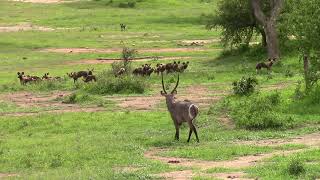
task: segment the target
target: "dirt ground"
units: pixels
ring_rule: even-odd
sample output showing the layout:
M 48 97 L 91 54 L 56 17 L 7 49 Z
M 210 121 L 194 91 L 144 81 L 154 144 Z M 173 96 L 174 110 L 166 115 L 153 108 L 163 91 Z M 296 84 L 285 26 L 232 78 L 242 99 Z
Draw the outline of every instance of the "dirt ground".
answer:
M 39 26 L 33 25 L 29 23 L 20 23 L 20 24 L 9 26 L 4 26 L 0 25 L 0 32 L 10 32 L 27 31 L 32 31 L 30 30 L 39 31 L 53 31 L 54 29 L 52 28 Z
M 244 156 L 232 160 L 220 161 L 209 161 L 197 160 L 182 158 L 168 157 L 164 157 L 157 155 L 164 151 L 169 151 L 169 149 L 153 148 L 145 152 L 144 156 L 148 159 L 156 160 L 165 163 L 169 164 L 171 166 L 180 166 L 190 168 L 196 168 L 205 171 L 212 168 L 245 168 L 253 166 L 258 164 L 265 159 L 270 158 L 276 155 L 280 155 L 284 156 L 304 151 L 305 149 L 290 150 L 276 151 L 270 153 L 266 153 Z M 241 144 L 250 144 L 267 146 L 271 146 L 289 144 L 299 144 L 307 146 L 309 150 L 310 149 L 315 147 L 319 147 L 320 143 L 320 133 L 314 133 L 289 139 L 269 140 L 264 140 L 245 142 L 235 142 Z M 191 179 L 197 175 L 197 173 L 193 173 L 192 170 L 186 170 L 184 171 L 176 171 L 158 174 L 155 176 L 162 177 L 168 179 Z M 215 173 L 209 174 L 203 173 L 202 176 L 213 177 L 220 179 L 251 179 L 246 177 L 246 173 L 242 171 L 237 172 L 219 173 Z M 174 162 L 176 163 L 169 163 Z
M 42 3 L 46 4 L 55 3 L 62 3 L 69 2 L 71 1 L 59 0 L 11 0 L 13 1 L 22 2 L 37 3 Z
M 16 93 L 4 94 L 0 96 L 0 100 L 8 102 L 13 103 L 19 107 L 30 110 L 35 109 L 35 111 L 12 112 L 4 113 L 0 113 L 0 115 L 11 116 L 18 116 L 35 115 L 39 113 L 53 113 L 76 112 L 92 112 L 103 111 L 103 108 L 94 106 L 90 107 L 83 107 L 79 105 L 75 104 L 68 104 L 62 103 L 61 97 L 62 98 L 71 94 L 71 92 L 56 91 L 48 94 L 36 94 L 28 92 L 22 92 Z
M 122 59 L 108 58 L 97 58 L 99 59 L 88 60 L 72 61 L 65 63 L 70 65 L 71 64 L 75 65 L 82 64 L 112 64 L 114 62 L 118 62 L 123 61 Z M 156 60 L 187 60 L 193 58 L 191 57 L 142 57 L 140 58 L 136 58 L 131 60 L 135 62 L 140 62 Z
M 49 48 L 45 49 L 41 49 L 40 51 L 42 52 L 46 52 L 65 53 L 119 53 L 123 50 L 120 48 L 112 48 L 104 49 L 86 48 Z M 138 52 L 145 53 L 152 53 L 171 52 L 194 52 L 199 51 L 197 52 L 204 51 L 209 51 L 209 49 L 199 48 L 140 48 L 142 49 L 137 49 Z
M 227 92 L 225 91 L 220 91 L 208 90 L 207 86 L 201 85 L 197 85 L 199 86 L 188 86 L 184 88 L 181 88 L 181 90 L 176 96 L 178 101 L 179 100 L 183 100 L 187 99 L 193 102 L 201 108 L 207 109 L 212 103 L 216 102 L 222 98 L 223 96 L 227 94 Z M 140 110 L 147 111 L 151 110 L 160 109 L 165 110 L 165 106 L 160 107 L 161 102 L 164 103 L 165 101 L 164 97 L 162 97 L 159 93 L 149 96 L 137 96 L 119 97 L 115 97 L 111 96 L 106 98 L 113 101 L 115 101 L 118 106 L 118 107 L 129 110 Z M 159 88 L 159 92 L 160 92 L 160 86 Z

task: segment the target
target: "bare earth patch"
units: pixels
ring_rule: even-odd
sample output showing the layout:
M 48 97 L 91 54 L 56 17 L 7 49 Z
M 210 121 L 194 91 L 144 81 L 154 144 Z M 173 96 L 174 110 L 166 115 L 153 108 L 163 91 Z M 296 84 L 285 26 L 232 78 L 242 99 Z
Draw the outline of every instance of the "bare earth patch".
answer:
M 50 4 L 51 3 L 61 3 L 70 2 L 72 1 L 58 0 L 13 0 L 11 1 L 23 2 L 38 3 Z
M 1 26 L 0 24 L 0 32 L 10 32 L 27 31 L 33 31 L 31 30 L 38 31 L 53 31 L 54 29 L 52 28 L 39 26 L 33 25 L 29 23 L 21 23 L 21 24 L 10 26 Z
M 42 52 L 46 52 L 65 53 L 119 53 L 123 50 L 120 48 L 114 48 L 104 49 L 86 48 L 49 48 L 40 50 Z M 151 53 L 170 52 L 195 52 L 208 51 L 211 49 L 195 48 L 144 48 L 140 49 L 137 49 L 138 52 L 145 53 Z
M 0 173 L 0 179 L 3 178 L 13 177 L 18 176 L 18 174 L 6 173 Z
M 278 155 L 284 156 L 289 155 L 295 153 L 301 152 L 305 149 L 276 151 L 269 153 L 258 154 L 239 157 L 235 159 L 231 160 L 221 161 L 207 161 L 190 159 L 184 158 L 168 157 L 164 157 L 157 155 L 169 149 L 153 148 L 145 152 L 144 156 L 148 159 L 156 160 L 165 163 L 167 163 L 172 166 L 180 166 L 190 168 L 197 168 L 203 171 L 213 168 L 245 168 L 257 165 L 259 163 L 263 160 Z M 320 133 L 314 133 L 294 138 L 287 140 L 282 140 L 277 143 L 273 141 L 268 142 L 264 141 L 249 141 L 253 143 L 244 142 L 250 144 L 258 145 L 269 146 L 288 144 L 300 144 L 308 146 L 310 148 L 315 147 L 319 147 L 320 143 Z M 224 173 L 214 173 L 210 175 L 215 178 L 224 179 L 245 179 L 246 173 L 239 171 L 240 172 Z M 178 174 L 177 172 L 157 174 L 157 176 L 166 178 L 170 175 L 169 179 L 190 179 L 196 175 L 188 169 L 188 173 L 182 173 Z M 178 163 L 168 163 L 173 161 Z M 177 175 L 176 177 L 172 176 Z
M 32 112 L 34 111 L 28 112 L 16 112 L 0 113 L 0 115 L 18 116 L 33 115 L 44 112 L 49 113 L 53 113 L 76 112 L 92 112 L 103 111 L 103 108 L 97 107 L 83 107 L 76 104 L 66 104 L 61 102 L 63 101 L 57 99 L 67 96 L 71 94 L 71 92 L 56 91 L 48 94 L 34 94 L 29 92 L 25 92 L 5 94 L 1 96 L 0 95 L 0 100 L 11 102 L 17 105 L 18 107 L 30 109 L 34 108 L 36 110 L 40 109 L 39 110 L 39 111 Z
M 177 96 L 177 100 L 183 100 L 187 99 L 193 102 L 201 108 L 208 108 L 212 103 L 216 102 L 222 98 L 226 93 L 227 92 L 221 91 L 216 91 L 208 90 L 206 86 L 202 85 L 198 85 L 196 86 L 188 86 L 185 88 L 181 88 Z M 158 93 L 151 96 L 138 96 L 116 97 L 111 97 L 113 96 L 105 97 L 108 99 L 116 102 L 117 105 L 122 108 L 130 110 L 141 110 L 145 111 L 155 109 L 159 109 L 159 105 L 161 102 L 165 102 L 164 96 L 163 98 L 160 94 L 161 93 Z M 160 92 L 160 88 L 159 86 L 159 90 Z
M 113 58 L 97 58 L 99 59 L 92 60 L 88 60 L 72 61 L 65 63 L 68 64 L 102 64 L 112 64 L 114 62 L 118 62 L 123 61 L 123 59 Z M 136 58 L 132 59 L 132 61 L 137 62 L 145 61 L 158 60 L 185 60 L 193 58 L 191 57 L 142 57 L 140 58 Z

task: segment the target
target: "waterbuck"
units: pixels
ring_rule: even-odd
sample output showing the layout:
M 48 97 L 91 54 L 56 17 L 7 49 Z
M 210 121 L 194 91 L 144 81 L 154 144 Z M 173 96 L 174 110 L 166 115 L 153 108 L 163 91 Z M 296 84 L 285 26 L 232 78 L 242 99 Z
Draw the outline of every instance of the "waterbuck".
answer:
M 169 111 L 175 127 L 176 129 L 175 139 L 179 141 L 179 129 L 181 125 L 183 122 L 187 122 L 190 129 L 189 134 L 189 136 L 187 141 L 189 143 L 192 132 L 194 132 L 196 136 L 197 142 L 199 142 L 199 140 L 196 128 L 194 124 L 193 125 L 193 120 L 197 117 L 199 110 L 197 106 L 190 101 L 188 100 L 180 101 L 176 101 L 175 95 L 177 94 L 177 90 L 176 90 L 179 84 L 179 73 L 178 75 L 178 79 L 174 88 L 169 94 L 166 92 L 163 77 L 163 73 L 161 73 L 162 79 L 162 85 L 163 91 L 160 92 L 162 96 L 166 97 L 166 102 L 168 110 Z

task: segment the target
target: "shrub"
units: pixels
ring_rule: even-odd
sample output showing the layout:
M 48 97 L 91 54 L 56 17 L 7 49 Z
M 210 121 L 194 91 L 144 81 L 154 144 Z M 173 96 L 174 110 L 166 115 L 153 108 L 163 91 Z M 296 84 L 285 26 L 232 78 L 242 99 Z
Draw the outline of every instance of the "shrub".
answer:
M 287 127 L 292 125 L 293 119 L 281 113 L 281 95 L 277 93 L 267 95 L 255 94 L 249 97 L 243 98 L 237 98 L 236 100 L 229 103 L 228 107 L 231 111 L 231 115 L 235 122 L 238 127 L 248 129 L 254 129 L 258 130 L 265 129 L 274 129 Z
M 120 8 L 134 8 L 136 4 L 136 2 L 120 2 L 118 6 Z
M 306 172 L 305 171 L 304 165 L 302 161 L 296 158 L 294 158 L 292 159 L 291 160 L 288 165 L 288 173 L 291 175 L 298 176 Z
M 139 94 L 144 93 L 147 87 L 147 84 L 144 78 L 140 77 L 136 77 L 131 75 L 126 75 L 122 76 L 119 78 L 115 78 L 112 74 L 112 72 L 106 71 L 104 71 L 104 72 L 98 75 L 96 83 L 91 83 L 84 85 L 84 90 L 90 93 L 96 94 L 100 94 L 104 95 L 109 94 L 126 94 L 137 93 Z
M 284 73 L 286 78 L 287 76 L 289 78 L 294 76 L 294 74 L 291 70 L 287 68 L 288 69 L 285 69 Z
M 244 95 L 248 95 L 252 94 L 255 90 L 255 88 L 258 83 L 257 79 L 253 77 L 242 77 L 239 81 L 235 81 L 232 83 L 233 87 L 234 94 L 243 96 Z

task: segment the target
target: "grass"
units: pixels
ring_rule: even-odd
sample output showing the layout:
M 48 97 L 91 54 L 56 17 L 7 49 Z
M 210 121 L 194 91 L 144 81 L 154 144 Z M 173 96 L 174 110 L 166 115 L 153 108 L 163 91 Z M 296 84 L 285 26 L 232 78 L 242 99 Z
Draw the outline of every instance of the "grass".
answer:
M 283 51 L 282 64 L 276 64 L 270 76 L 265 72 L 255 75 L 255 64 L 265 58 L 265 51 L 255 45 L 248 51 L 235 50 L 231 51 L 221 51 L 222 45 L 217 42 L 206 44 L 202 47 L 206 51 L 170 52 L 138 52 L 142 48 L 182 48 L 178 44 L 181 40 L 218 39 L 220 34 L 219 30 L 206 31 L 200 14 L 214 12 L 216 1 L 187 0 L 182 3 L 178 0 L 137 1 L 135 8 L 118 8 L 118 4 L 125 1 L 117 0 L 110 4 L 105 0 L 81 1 L 62 4 L 40 4 L 5 1 L 0 1 L 0 16 L 1 26 L 14 25 L 24 22 L 28 22 L 34 25 L 55 28 L 55 31 L 43 32 L 33 31 L 1 32 L 0 49 L 0 96 L 25 91 L 38 94 L 54 91 L 68 91 L 74 93 L 56 102 L 74 103 L 84 107 L 94 105 L 106 108 L 105 112 L 73 112 L 56 114 L 46 113 L 42 107 L 21 107 L 9 101 L 0 100 L 0 113 L 29 112 L 43 112 L 29 117 L 18 117 L 4 116 L 0 117 L 0 173 L 17 173 L 24 179 L 117 179 L 155 179 L 154 174 L 184 169 L 180 167 L 171 167 L 166 164 L 144 158 L 143 153 L 153 147 L 169 148 L 161 155 L 207 160 L 231 160 L 241 156 L 291 149 L 303 149 L 308 147 L 292 144 L 274 147 L 235 145 L 233 141 L 286 138 L 319 131 L 319 120 L 320 114 L 318 104 L 302 99 L 298 100 L 293 98 L 297 82 L 303 78 L 301 71 L 302 67 L 296 52 Z M 259 83 L 257 87 L 261 105 L 260 110 L 266 107 L 263 103 L 265 97 L 269 97 L 273 89 L 269 89 L 271 85 L 285 84 L 279 91 L 281 95 L 281 103 L 268 105 L 277 107 L 270 110 L 280 116 L 293 117 L 294 125 L 286 124 L 280 128 L 247 129 L 239 126 L 235 129 L 228 129 L 221 124 L 218 119 L 222 112 L 232 115 L 233 120 L 237 123 L 241 112 L 250 116 L 250 107 L 254 107 L 256 102 L 253 97 L 245 97 L 229 96 L 224 98 L 229 102 L 227 109 L 222 102 L 212 104 L 210 109 L 200 108 L 200 115 L 197 119 L 200 143 L 193 141 L 187 145 L 188 127 L 183 125 L 180 135 L 182 139 L 178 142 L 174 141 L 174 129 L 170 116 L 164 109 L 164 99 L 159 110 L 138 111 L 119 108 L 114 101 L 109 100 L 106 94 L 124 98 L 138 93 L 142 96 L 158 94 L 161 89 L 161 77 L 153 74 L 150 78 L 130 80 L 133 91 L 125 91 L 128 83 L 122 83 L 120 90 L 112 90 L 114 81 L 108 74 L 101 73 L 111 69 L 111 64 L 81 64 L 79 61 L 100 58 L 119 58 L 122 53 L 51 53 L 40 50 L 47 48 L 122 48 L 120 41 L 124 41 L 127 46 L 138 50 L 137 57 L 150 56 L 179 57 L 189 57 L 190 65 L 186 72 L 180 75 L 180 85 L 177 92 L 188 86 L 203 86 L 212 91 L 210 95 L 214 96 L 216 92 L 232 94 L 232 82 L 243 76 L 255 76 Z M 319 178 L 319 149 L 299 153 L 299 161 L 291 161 L 295 156 L 284 157 L 280 156 L 272 158 L 271 162 L 244 170 L 252 176 L 267 179 L 298 179 Z M 67 72 L 90 69 L 95 68 L 95 74 L 101 74 L 105 83 L 97 84 L 75 84 L 66 76 Z M 61 82 L 46 82 L 25 86 L 20 86 L 16 73 L 18 71 L 40 76 L 48 72 L 53 76 L 65 77 Z M 165 75 L 165 83 L 173 87 L 177 74 Z M 302 167 L 305 171 L 296 176 L 288 173 L 290 167 Z M 207 171 L 210 173 L 232 171 L 229 169 L 214 168 Z M 120 32 L 119 23 L 128 24 L 128 31 Z M 135 91 L 140 82 L 148 84 L 143 90 Z M 158 63 L 167 63 L 173 60 L 150 61 L 154 67 Z M 147 62 L 132 62 L 134 68 Z M 124 171 L 122 167 L 136 168 L 136 171 Z M 247 109 L 240 105 L 243 101 L 247 101 Z M 243 122 L 248 122 L 248 116 L 242 116 Z M 277 115 L 273 121 L 279 121 Z M 199 180 L 204 177 L 194 177 Z

